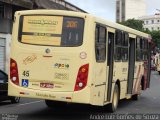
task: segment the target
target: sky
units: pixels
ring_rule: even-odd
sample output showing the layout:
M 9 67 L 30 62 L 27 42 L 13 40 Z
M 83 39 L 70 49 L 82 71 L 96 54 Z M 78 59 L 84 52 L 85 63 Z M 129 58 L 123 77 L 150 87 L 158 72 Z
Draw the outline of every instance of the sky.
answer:
M 115 1 L 117 0 L 65 0 L 67 1 L 86 11 L 91 14 L 98 16 L 102 18 L 107 19 L 111 21 L 115 22 Z M 152 15 L 156 13 L 157 12 L 159 12 L 155 10 L 158 9 L 160 9 L 160 0 L 145 0 L 147 4 L 147 15 Z

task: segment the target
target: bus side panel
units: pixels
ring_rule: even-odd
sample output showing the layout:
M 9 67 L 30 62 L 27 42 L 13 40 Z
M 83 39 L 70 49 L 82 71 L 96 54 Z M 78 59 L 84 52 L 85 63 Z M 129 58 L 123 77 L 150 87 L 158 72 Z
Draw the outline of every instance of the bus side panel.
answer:
M 141 88 L 140 89 L 141 85 L 142 78 L 144 74 L 144 69 L 143 62 L 136 62 L 135 65 L 135 70 L 134 77 L 133 90 L 133 94 L 138 94 L 139 93 Z
M 94 105 L 103 106 L 104 104 L 105 89 L 106 85 L 106 75 L 107 77 L 106 72 L 107 67 L 102 63 L 95 63 L 95 65 L 93 71 L 93 77 L 94 75 L 93 83 L 91 87 L 91 104 Z
M 90 103 L 93 105 L 99 106 L 103 106 L 104 104 L 104 97 L 105 85 L 99 86 L 97 85 L 93 87 L 92 90 Z
M 127 86 L 128 72 L 128 61 L 126 62 L 122 62 L 121 73 L 122 79 L 121 77 L 120 84 L 120 99 L 122 99 L 126 97 Z

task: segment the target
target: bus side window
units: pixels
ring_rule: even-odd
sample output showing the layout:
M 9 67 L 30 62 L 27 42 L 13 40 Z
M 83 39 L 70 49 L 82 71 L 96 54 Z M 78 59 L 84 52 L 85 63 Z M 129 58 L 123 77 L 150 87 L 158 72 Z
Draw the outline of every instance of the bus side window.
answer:
M 145 45 L 144 45 L 146 50 L 148 50 L 148 40 L 147 39 L 143 39 L 145 40 Z
M 140 49 L 140 39 L 141 38 L 137 37 L 136 42 L 136 48 L 139 49 Z
M 98 26 L 96 26 L 95 35 L 95 43 L 96 41 L 95 46 L 96 60 L 98 62 L 105 62 L 106 58 L 106 28 L 101 26 L 96 25 Z
M 122 59 L 122 46 L 120 46 L 124 43 L 123 42 L 122 38 L 125 38 L 123 37 L 122 36 L 122 31 L 118 30 L 116 30 L 116 34 L 115 37 L 116 35 L 115 42 L 115 52 L 114 57 L 115 61 L 121 61 Z
M 116 30 L 116 35 L 115 44 L 117 45 L 121 45 L 122 43 L 122 31 L 118 30 Z
M 129 51 L 128 47 L 128 43 L 129 39 L 128 41 L 129 37 L 128 33 L 124 32 L 122 34 L 123 38 L 122 36 L 122 47 L 121 51 L 122 57 L 122 62 L 124 62 L 128 61 L 128 51 Z
M 142 49 L 143 53 L 143 61 L 146 61 L 148 58 L 148 41 L 145 37 L 143 40 L 144 46 L 143 44 L 144 48 Z
M 121 48 L 122 47 L 116 47 L 115 50 L 115 56 L 114 57 L 115 61 L 120 61 L 122 56 L 121 53 L 122 55 Z
M 140 49 L 143 49 L 144 47 L 144 39 L 140 38 Z
M 143 45 L 142 42 L 142 38 L 138 37 L 136 39 L 136 61 L 141 61 L 142 59 L 142 50 L 141 49 Z

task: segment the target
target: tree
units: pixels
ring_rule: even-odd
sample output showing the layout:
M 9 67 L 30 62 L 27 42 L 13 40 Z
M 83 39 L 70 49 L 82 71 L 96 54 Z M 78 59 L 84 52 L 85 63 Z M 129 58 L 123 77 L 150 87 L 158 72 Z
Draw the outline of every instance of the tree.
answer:
M 143 31 L 151 35 L 152 37 L 153 42 L 155 43 L 158 48 L 160 48 L 160 30 L 158 31 L 154 31 L 156 30 L 152 31 Z
M 125 26 L 127 26 L 134 29 L 141 31 L 144 31 L 143 25 L 143 21 L 139 20 L 131 19 L 129 19 L 126 21 L 118 23 L 121 24 Z

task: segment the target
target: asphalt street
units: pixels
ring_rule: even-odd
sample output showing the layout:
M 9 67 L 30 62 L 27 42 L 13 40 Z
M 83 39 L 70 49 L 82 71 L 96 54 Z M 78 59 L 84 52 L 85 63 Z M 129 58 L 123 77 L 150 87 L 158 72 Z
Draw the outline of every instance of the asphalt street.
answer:
M 72 120 L 70 119 L 77 120 L 90 120 L 92 115 L 100 115 L 98 114 L 106 115 L 110 114 L 104 109 L 99 108 L 87 105 L 75 104 L 68 105 L 65 107 L 57 109 L 52 108 L 48 108 L 45 104 L 44 100 L 35 99 L 21 98 L 21 99 L 20 103 L 16 104 L 11 104 L 10 101 L 1 102 L 0 105 L 0 119 L 4 120 L 5 117 L 8 116 L 11 118 L 16 118 L 16 116 L 18 120 L 62 120 L 67 119 Z M 121 100 L 119 103 L 118 110 L 113 114 L 137 114 L 144 113 L 142 114 L 155 113 L 160 113 L 160 76 L 157 71 L 153 71 L 151 75 L 151 84 L 150 89 L 146 90 L 147 91 L 142 92 L 140 99 L 138 101 L 126 100 Z

